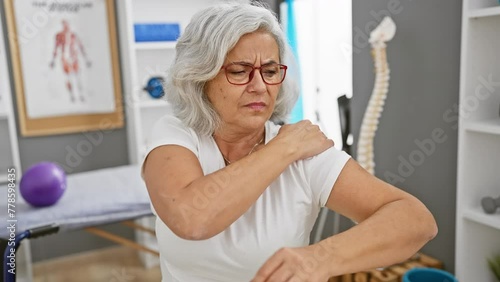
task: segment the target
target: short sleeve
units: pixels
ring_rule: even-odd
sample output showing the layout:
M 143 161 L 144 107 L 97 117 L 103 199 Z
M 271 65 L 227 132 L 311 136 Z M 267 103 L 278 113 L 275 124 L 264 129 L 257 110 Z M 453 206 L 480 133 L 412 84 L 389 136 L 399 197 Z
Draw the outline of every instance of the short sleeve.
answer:
M 142 167 L 148 155 L 155 148 L 165 145 L 178 145 L 186 148 L 192 151 L 198 157 L 198 151 L 197 138 L 192 130 L 184 125 L 179 119 L 174 116 L 169 114 L 164 116 L 155 122 L 149 137 L 146 141 L 146 151 L 142 163 Z
M 333 147 L 320 154 L 304 162 L 306 176 L 309 182 L 313 194 L 313 198 L 321 207 L 325 206 L 330 194 L 337 179 L 345 165 L 351 156 L 344 152 Z

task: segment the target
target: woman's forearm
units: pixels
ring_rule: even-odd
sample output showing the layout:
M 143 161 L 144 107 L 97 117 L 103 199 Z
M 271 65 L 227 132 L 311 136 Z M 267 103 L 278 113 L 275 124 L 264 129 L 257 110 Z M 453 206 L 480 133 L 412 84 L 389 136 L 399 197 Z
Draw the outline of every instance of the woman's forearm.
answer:
M 403 261 L 416 253 L 420 248 L 437 234 L 437 228 L 433 217 L 423 204 L 414 198 L 411 197 L 395 201 L 385 205 L 369 218 L 346 231 L 328 238 L 314 245 L 315 251 L 315 261 L 322 265 L 322 269 L 330 276 L 334 276 L 387 266 Z

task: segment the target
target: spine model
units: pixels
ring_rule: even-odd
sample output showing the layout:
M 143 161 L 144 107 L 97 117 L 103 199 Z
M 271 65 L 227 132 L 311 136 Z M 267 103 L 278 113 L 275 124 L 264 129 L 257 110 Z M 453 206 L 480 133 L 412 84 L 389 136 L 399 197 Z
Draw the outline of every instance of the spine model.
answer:
M 382 113 L 389 86 L 390 72 L 387 61 L 386 50 L 386 42 L 390 41 L 394 36 L 396 29 L 395 25 L 391 18 L 385 17 L 379 25 L 371 32 L 369 41 L 372 48 L 371 54 L 374 60 L 375 72 L 375 81 L 373 90 L 363 118 L 357 148 L 357 160 L 362 167 L 372 174 L 374 174 L 375 163 L 374 160 L 374 151 L 373 144 L 375 135 L 378 127 L 379 119 Z

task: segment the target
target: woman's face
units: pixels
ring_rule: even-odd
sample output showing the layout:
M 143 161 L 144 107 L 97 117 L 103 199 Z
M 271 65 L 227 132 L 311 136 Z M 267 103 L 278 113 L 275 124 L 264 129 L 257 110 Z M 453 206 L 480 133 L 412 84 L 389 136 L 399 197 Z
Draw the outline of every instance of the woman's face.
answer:
M 217 111 L 225 125 L 235 126 L 249 129 L 261 127 L 271 116 L 273 112 L 277 96 L 280 89 L 280 85 L 269 85 L 265 84 L 259 71 L 255 69 L 253 79 L 246 85 L 234 85 L 228 82 L 224 69 L 221 69 L 217 76 L 212 80 L 207 82 L 205 90 L 209 100 Z M 223 66 L 232 63 L 245 64 L 249 64 L 255 67 L 271 63 L 280 63 L 279 58 L 279 48 L 273 36 L 267 33 L 261 32 L 255 32 L 242 36 L 233 49 L 229 52 Z

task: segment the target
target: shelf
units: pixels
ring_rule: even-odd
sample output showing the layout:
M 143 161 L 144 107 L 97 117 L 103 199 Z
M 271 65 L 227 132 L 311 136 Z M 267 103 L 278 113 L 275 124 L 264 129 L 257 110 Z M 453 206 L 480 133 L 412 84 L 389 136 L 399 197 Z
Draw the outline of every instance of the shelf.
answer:
M 164 99 L 158 99 L 158 100 L 140 101 L 138 104 L 139 108 L 149 108 L 164 107 L 169 106 L 168 102 Z
M 468 122 L 465 123 L 464 128 L 468 131 L 478 132 L 483 133 L 495 134 L 500 135 L 500 118 L 495 119 L 485 120 L 480 121 Z
M 489 214 L 484 213 L 481 208 L 472 208 L 465 210 L 463 213 L 463 217 L 466 219 L 500 230 L 500 215 L 499 213 Z
M 135 42 L 134 46 L 136 50 L 175 50 L 176 42 L 177 41 L 166 41 L 164 42 Z
M 460 85 L 459 102 L 461 106 L 459 113 L 459 124 L 460 132 L 458 136 L 459 149 L 457 155 L 457 177 L 456 211 L 457 217 L 455 239 L 455 274 L 458 281 L 486 281 L 491 282 L 496 281 L 488 267 L 486 259 L 500 250 L 500 210 L 488 215 L 483 209 L 480 203 L 482 198 L 486 195 L 496 196 L 500 175 L 497 170 L 500 165 L 500 119 L 498 115 L 500 98 L 494 84 L 500 72 L 498 50 L 500 43 L 500 6 L 497 0 L 469 0 L 462 3 L 460 74 Z
M 468 12 L 468 18 L 471 19 L 487 17 L 494 16 L 500 16 L 500 7 L 488 7 L 490 8 L 476 9 Z

